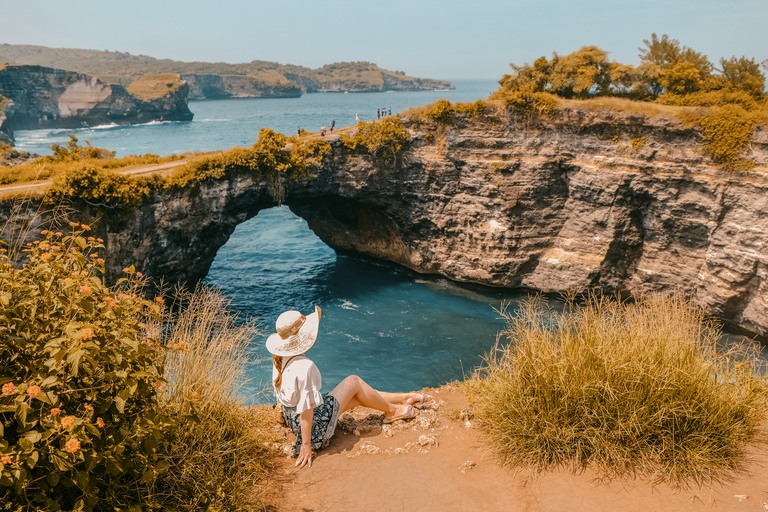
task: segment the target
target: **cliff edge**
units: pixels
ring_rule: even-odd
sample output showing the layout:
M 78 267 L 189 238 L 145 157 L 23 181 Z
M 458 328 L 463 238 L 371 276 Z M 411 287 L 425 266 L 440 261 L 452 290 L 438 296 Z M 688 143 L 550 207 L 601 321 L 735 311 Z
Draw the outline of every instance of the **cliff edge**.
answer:
M 0 127 L 8 140 L 13 138 L 13 130 L 47 128 L 74 128 L 110 124 L 135 124 L 159 120 L 188 121 L 194 117 L 187 104 L 188 86 L 175 75 L 176 82 L 165 93 L 146 100 L 130 94 L 123 86 L 107 84 L 95 77 L 54 68 L 23 66 L 0 66 L 0 94 L 12 102 L 11 108 L 4 110 L 0 104 Z

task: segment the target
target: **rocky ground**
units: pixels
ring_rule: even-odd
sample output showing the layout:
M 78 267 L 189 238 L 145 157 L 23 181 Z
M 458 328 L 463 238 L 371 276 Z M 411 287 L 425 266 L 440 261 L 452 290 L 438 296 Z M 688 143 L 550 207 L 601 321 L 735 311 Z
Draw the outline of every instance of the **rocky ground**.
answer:
M 436 400 L 421 410 L 417 418 L 382 426 L 383 414 L 361 407 L 343 415 L 331 444 L 318 452 L 311 468 L 297 469 L 289 457 L 281 454 L 272 486 L 271 511 L 334 512 L 367 510 L 378 511 L 537 511 L 630 511 L 678 512 L 711 510 L 734 511 L 768 510 L 768 454 L 755 448 L 750 450 L 750 461 L 739 475 L 726 483 L 697 487 L 691 491 L 675 489 L 665 485 L 654 485 L 643 478 L 621 481 L 604 481 L 590 470 L 576 475 L 563 470 L 539 475 L 522 470 L 510 471 L 497 464 L 481 433 L 466 412 L 467 398 L 457 387 L 447 386 L 430 392 Z M 284 451 L 293 443 L 294 437 L 286 429 Z

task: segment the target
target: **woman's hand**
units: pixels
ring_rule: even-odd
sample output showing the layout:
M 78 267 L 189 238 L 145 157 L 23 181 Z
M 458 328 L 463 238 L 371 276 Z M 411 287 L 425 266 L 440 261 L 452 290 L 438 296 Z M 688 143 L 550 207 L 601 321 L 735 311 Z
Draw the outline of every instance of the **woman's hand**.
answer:
M 311 430 L 313 419 L 313 409 L 308 409 L 300 414 L 300 426 L 302 441 L 300 453 L 296 462 L 296 466 L 303 468 L 306 463 L 311 468 L 312 455 L 311 442 Z
M 301 445 L 300 453 L 297 459 L 296 464 L 299 468 L 303 468 L 306 463 L 311 468 L 312 460 L 312 450 L 310 445 L 306 444 Z

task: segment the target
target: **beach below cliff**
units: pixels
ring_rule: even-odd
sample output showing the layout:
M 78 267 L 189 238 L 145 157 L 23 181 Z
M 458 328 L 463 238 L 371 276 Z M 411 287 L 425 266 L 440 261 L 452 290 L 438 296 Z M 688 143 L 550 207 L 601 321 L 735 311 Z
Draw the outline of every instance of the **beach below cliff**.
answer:
M 509 470 L 500 466 L 473 419 L 467 415 L 467 397 L 458 387 L 449 385 L 429 391 L 435 399 L 415 419 L 382 426 L 381 413 L 360 407 L 342 415 L 339 426 L 329 446 L 318 451 L 311 468 L 296 469 L 292 459 L 284 455 L 276 457 L 268 511 L 338 512 L 357 510 L 396 511 L 468 511 L 543 512 L 568 510 L 597 512 L 620 511 L 689 512 L 709 510 L 745 511 L 768 510 L 768 453 L 754 445 L 748 447 L 748 461 L 738 473 L 724 483 L 692 484 L 690 489 L 679 489 L 653 482 L 646 476 L 620 480 L 607 480 L 591 469 L 576 474 L 564 469 L 540 474 L 524 469 Z M 293 435 L 287 432 L 284 448 L 293 443 Z

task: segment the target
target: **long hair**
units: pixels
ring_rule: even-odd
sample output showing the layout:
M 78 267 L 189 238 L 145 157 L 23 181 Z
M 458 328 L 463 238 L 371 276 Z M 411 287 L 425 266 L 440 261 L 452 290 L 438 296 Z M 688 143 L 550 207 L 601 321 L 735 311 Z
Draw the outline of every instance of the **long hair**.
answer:
M 273 355 L 272 357 L 272 361 L 274 365 L 278 372 L 278 374 L 274 382 L 274 387 L 279 388 L 282 381 L 282 374 L 284 369 L 283 364 L 283 356 Z

